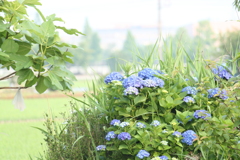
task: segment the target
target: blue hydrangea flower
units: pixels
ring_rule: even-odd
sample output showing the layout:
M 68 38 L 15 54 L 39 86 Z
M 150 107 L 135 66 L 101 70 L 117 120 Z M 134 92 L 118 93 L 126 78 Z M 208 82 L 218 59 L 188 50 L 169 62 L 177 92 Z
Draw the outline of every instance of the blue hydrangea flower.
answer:
M 208 98 L 218 97 L 224 100 L 228 99 L 227 92 L 227 91 L 223 89 L 221 91 L 220 88 L 211 88 L 213 89 L 208 89 Z
M 138 77 L 134 75 L 132 75 L 127 78 L 123 80 L 123 87 L 126 88 L 131 87 L 142 88 L 142 80 L 143 82 L 142 78 Z
M 130 134 L 126 132 L 123 132 L 119 134 L 117 138 L 120 140 L 127 140 L 125 139 L 130 140 L 131 139 L 131 135 Z
M 168 160 L 168 157 L 163 155 L 163 156 L 158 157 L 161 159 L 159 160 Z
M 100 145 L 96 147 L 97 152 L 98 151 L 101 151 L 106 150 L 106 145 Z
M 186 86 L 188 87 L 183 88 L 181 92 L 187 92 L 187 94 L 191 94 L 196 95 L 197 91 L 196 87 Z
M 183 101 L 187 103 L 195 103 L 195 102 L 194 98 L 190 96 L 187 96 L 183 98 Z
M 160 122 L 158 120 L 154 120 L 150 125 L 151 125 L 156 127 L 160 125 Z
M 168 157 L 166 156 L 158 156 L 160 157 L 155 157 L 150 160 L 168 160 Z
M 143 159 L 145 157 L 149 157 L 150 155 L 150 153 L 144 150 L 140 150 L 136 156 L 140 159 Z
M 154 80 L 150 79 L 147 79 L 142 81 L 143 87 L 156 87 L 157 85 L 157 84 Z
M 217 68 L 212 68 L 212 72 L 220 77 L 220 78 L 228 80 L 229 79 L 232 77 L 232 74 L 228 72 L 225 68 L 221 66 L 217 66 Z
M 110 125 L 116 126 L 120 126 L 118 125 L 122 122 L 121 121 L 117 119 L 113 119 L 110 123 Z
M 138 76 L 142 78 L 143 79 L 149 79 L 153 77 L 155 76 L 153 75 L 158 75 L 159 73 L 160 72 L 161 75 L 161 71 L 159 71 L 154 70 L 149 68 L 146 68 L 138 72 Z
M 211 117 L 211 115 L 208 111 L 204 110 L 196 110 L 193 115 L 196 119 L 201 119 L 199 118 L 206 120 Z
M 134 87 L 128 87 L 128 88 L 124 90 L 124 95 L 130 95 L 135 94 L 133 95 L 138 95 L 139 93 L 138 89 Z
M 181 142 L 187 144 L 188 145 L 192 145 L 194 141 L 197 137 L 196 133 L 195 132 L 191 130 L 188 130 L 183 133 L 182 134 L 183 140 L 182 138 Z
M 113 80 L 122 81 L 123 81 L 123 76 L 118 72 L 114 72 L 110 73 L 107 77 L 106 75 L 104 82 L 107 84 L 113 81 Z
M 150 79 L 156 82 L 156 86 L 161 87 L 161 89 L 164 85 L 165 84 L 163 80 L 157 77 L 153 77 Z
M 122 124 L 121 122 L 119 126 L 123 128 L 127 126 L 129 126 L 129 122 L 122 122 Z
M 136 126 L 139 128 L 146 128 L 146 125 L 140 122 L 137 122 Z
M 181 137 L 182 134 L 180 133 L 182 132 L 176 131 L 171 135 L 173 135 L 177 137 Z
M 110 133 L 109 131 L 105 137 L 106 140 L 109 141 L 112 139 L 115 139 L 117 136 L 118 135 L 113 132 L 115 131 L 110 131 Z

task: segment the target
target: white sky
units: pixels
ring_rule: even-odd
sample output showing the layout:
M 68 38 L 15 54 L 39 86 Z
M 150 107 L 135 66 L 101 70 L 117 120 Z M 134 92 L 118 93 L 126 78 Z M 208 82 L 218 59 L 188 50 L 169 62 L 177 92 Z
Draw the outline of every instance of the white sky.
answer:
M 81 31 L 84 24 L 86 17 L 89 22 L 91 27 L 96 30 L 101 29 L 118 28 L 130 26 L 156 26 L 158 21 L 158 0 L 40 0 L 41 4 L 40 10 L 46 15 L 55 14 L 65 20 L 67 27 L 79 29 Z M 232 5 L 233 0 L 161 0 L 162 6 L 161 15 L 162 23 L 163 27 L 179 27 L 190 24 L 195 23 L 201 20 L 221 21 L 234 20 L 238 19 L 237 13 Z

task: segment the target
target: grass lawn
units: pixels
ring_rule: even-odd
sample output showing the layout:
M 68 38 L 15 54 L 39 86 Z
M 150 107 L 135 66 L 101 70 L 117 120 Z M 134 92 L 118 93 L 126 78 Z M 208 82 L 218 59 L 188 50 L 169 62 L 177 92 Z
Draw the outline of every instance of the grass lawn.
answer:
M 26 107 L 24 111 L 17 110 L 12 103 L 16 91 L 9 91 L 1 91 L 0 98 L 0 136 L 0 160 L 30 160 L 30 155 L 33 160 L 35 160 L 42 154 L 45 149 L 44 135 L 38 130 L 32 127 L 32 126 L 41 128 L 45 130 L 43 125 L 44 121 L 44 116 L 46 113 L 55 117 L 62 118 L 60 114 L 63 112 L 70 113 L 70 107 L 69 102 L 74 100 L 67 96 L 62 93 L 61 97 L 57 98 L 53 98 L 56 96 L 58 97 L 59 93 L 57 92 L 52 92 L 48 94 L 44 95 L 45 93 L 40 96 L 43 98 L 25 98 L 30 95 L 34 97 L 37 93 L 32 93 L 27 90 L 22 90 L 22 93 Z M 87 83 L 92 81 L 80 80 L 75 83 L 73 87 L 79 90 L 88 88 Z M 8 86 L 8 82 L 1 82 L 0 86 Z M 81 98 L 79 96 L 75 95 L 76 98 Z M 59 120 L 61 124 L 61 119 L 59 119 Z
M 40 131 L 36 129 L 31 127 L 32 126 L 43 128 L 43 122 L 39 121 L 40 122 L 20 122 L 8 123 L 0 124 L 0 154 L 1 160 L 26 160 L 30 159 L 29 154 L 33 159 L 37 159 L 34 157 L 40 157 L 39 153 L 40 154 L 42 154 L 44 149 L 42 145 L 44 136 Z
M 1 160 L 30 160 L 29 154 L 34 160 L 36 157 L 40 157 L 40 153 L 43 153 L 44 149 L 41 143 L 45 144 L 44 143 L 44 136 L 40 131 L 30 126 L 33 126 L 45 129 L 43 125 L 44 121 L 44 114 L 47 113 L 51 116 L 51 113 L 59 118 L 61 118 L 59 113 L 63 112 L 70 113 L 70 108 L 69 101 L 72 99 L 67 97 L 65 98 L 49 98 L 29 99 L 25 99 L 26 109 L 23 111 L 14 108 L 12 104 L 12 99 L 0 99 L 0 110 L 1 108 L 0 117 L 0 154 Z

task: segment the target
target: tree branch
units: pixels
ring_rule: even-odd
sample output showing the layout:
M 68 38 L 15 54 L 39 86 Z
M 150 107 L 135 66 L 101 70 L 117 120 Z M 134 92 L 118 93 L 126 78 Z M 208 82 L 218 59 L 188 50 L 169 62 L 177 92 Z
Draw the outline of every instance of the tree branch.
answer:
M 29 87 L 0 87 L 0 89 L 27 89 Z
M 10 77 L 16 73 L 17 72 L 14 72 L 4 77 L 0 78 L 0 81 L 3 80 L 10 78 L 12 78 Z

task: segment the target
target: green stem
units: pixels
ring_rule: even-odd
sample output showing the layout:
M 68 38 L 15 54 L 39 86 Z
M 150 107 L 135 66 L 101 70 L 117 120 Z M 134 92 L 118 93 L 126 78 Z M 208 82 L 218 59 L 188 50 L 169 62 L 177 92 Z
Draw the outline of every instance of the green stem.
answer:
M 8 39 L 9 35 L 9 31 L 8 33 L 7 31 L 5 39 Z M 11 23 L 13 16 L 13 14 L 10 19 L 9 23 Z M 7 28 L 10 29 L 10 27 Z

